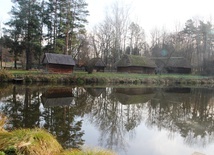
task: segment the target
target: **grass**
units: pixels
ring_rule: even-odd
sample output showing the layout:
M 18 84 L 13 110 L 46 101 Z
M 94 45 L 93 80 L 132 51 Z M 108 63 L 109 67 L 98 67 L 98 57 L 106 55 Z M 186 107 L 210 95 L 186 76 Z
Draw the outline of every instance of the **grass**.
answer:
M 53 155 L 116 155 L 115 153 L 109 150 L 99 149 L 84 148 L 81 150 L 74 149 L 64 150 L 60 144 L 57 141 L 54 136 L 49 133 L 45 130 L 37 128 L 33 129 L 20 129 L 14 130 L 10 132 L 5 131 L 3 128 L 6 122 L 6 118 L 4 115 L 0 114 L 0 155 Z
M 74 73 L 70 74 L 58 74 L 60 73 L 47 74 L 42 71 L 38 70 L 8 70 L 8 72 L 14 75 L 35 75 L 42 74 L 58 76 L 69 75 L 80 77 L 87 77 L 94 78 L 92 77 L 109 78 L 109 79 L 116 78 L 136 78 L 140 79 L 145 78 L 177 78 L 194 79 L 198 79 L 205 78 L 205 76 L 194 75 L 176 74 L 164 74 L 160 75 L 150 74 L 137 74 L 131 73 L 133 74 L 126 73 L 108 72 L 98 72 L 90 74 L 89 74 L 86 72 L 78 71 L 74 71 Z
M 62 83 L 69 83 L 81 85 L 86 84 L 106 84 L 110 83 L 117 84 L 156 84 L 176 84 L 180 83 L 181 84 L 189 84 L 193 85 L 198 84 L 209 84 L 214 83 L 214 78 L 205 76 L 181 74 L 163 74 L 159 75 L 151 74 L 137 74 L 110 72 L 97 72 L 90 74 L 86 72 L 80 71 L 75 71 L 71 74 L 51 73 L 46 73 L 40 70 L 28 70 L 30 71 L 22 70 L 13 70 L 1 71 L 0 69 L 0 81 L 10 81 L 13 79 L 10 77 L 23 77 L 25 82 L 31 83 L 32 82 L 39 82 Z
M 53 155 L 58 154 L 62 151 L 62 147 L 61 146 L 56 140 L 53 136 L 44 130 L 40 129 L 19 129 L 11 132 L 0 132 L 0 150 L 6 152 L 6 153 L 10 152 L 14 152 L 14 154 L 32 154 L 41 155 L 39 154 L 48 155 Z
M 93 148 L 95 149 L 89 148 L 82 148 L 82 150 L 72 150 L 68 151 L 70 150 L 65 151 L 61 154 L 59 155 L 115 155 L 117 154 L 113 152 L 113 151 L 101 149 L 99 148 Z

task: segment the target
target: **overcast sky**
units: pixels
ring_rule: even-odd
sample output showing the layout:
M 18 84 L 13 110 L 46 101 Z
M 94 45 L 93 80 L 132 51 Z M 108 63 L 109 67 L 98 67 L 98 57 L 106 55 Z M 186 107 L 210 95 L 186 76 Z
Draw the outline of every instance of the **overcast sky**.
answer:
M 155 28 L 162 29 L 163 27 L 166 29 L 171 30 L 175 29 L 175 25 L 179 23 L 183 26 L 188 19 L 193 18 L 199 17 L 201 19 L 209 20 L 214 18 L 214 0 L 119 0 L 126 5 L 129 5 L 131 9 L 131 17 L 133 21 L 137 21 L 146 32 L 146 33 L 150 33 L 151 30 Z M 95 25 L 101 22 L 105 16 L 105 13 L 108 8 L 110 8 L 115 0 L 85 0 L 89 4 L 88 8 L 90 15 L 88 18 L 89 23 L 87 28 L 91 28 Z M 11 4 L 12 6 L 11 0 L 0 0 L 0 19 L 2 23 L 6 22 L 9 18 L 8 12 L 11 10 Z
M 126 4 L 130 4 L 132 20 L 134 21 L 138 21 L 143 28 L 144 28 L 147 33 L 155 28 L 162 29 L 163 27 L 172 31 L 179 22 L 182 27 L 187 20 L 193 18 L 198 18 L 206 20 L 204 21 L 214 18 L 214 0 L 120 0 Z M 90 14 L 89 21 L 89 26 L 92 27 L 103 20 L 106 9 L 110 7 L 115 0 L 85 0 L 88 2 Z

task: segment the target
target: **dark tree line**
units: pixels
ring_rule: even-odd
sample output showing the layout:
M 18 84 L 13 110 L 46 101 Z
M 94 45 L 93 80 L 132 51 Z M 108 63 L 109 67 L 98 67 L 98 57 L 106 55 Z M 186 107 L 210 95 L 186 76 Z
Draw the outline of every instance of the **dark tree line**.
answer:
M 157 57 L 184 57 L 188 59 L 188 60 L 191 64 L 193 68 L 195 73 L 204 74 L 213 74 L 214 72 L 212 68 L 214 61 L 213 56 L 214 52 L 213 47 L 214 36 L 213 25 L 209 22 L 205 22 L 201 20 L 194 20 L 190 19 L 186 21 L 184 28 L 179 31 L 175 32 L 168 33 L 166 32 L 162 32 L 155 30 L 151 33 L 152 38 L 151 47 L 151 55 Z
M 34 63 L 40 65 L 41 61 L 41 57 L 44 52 L 58 53 L 75 55 L 82 41 L 79 36 L 85 35 L 85 29 L 84 24 L 87 23 L 86 18 L 88 14 L 87 7 L 87 3 L 83 0 L 18 0 L 13 2 L 13 6 L 10 13 L 11 14 L 11 18 L 9 22 L 5 23 L 8 27 L 4 31 L 3 44 L 10 49 L 10 52 L 13 53 L 15 62 L 21 54 L 24 58 L 23 62 L 26 62 L 26 68 L 27 70 L 32 68 Z M 17 67 L 15 63 L 15 68 Z

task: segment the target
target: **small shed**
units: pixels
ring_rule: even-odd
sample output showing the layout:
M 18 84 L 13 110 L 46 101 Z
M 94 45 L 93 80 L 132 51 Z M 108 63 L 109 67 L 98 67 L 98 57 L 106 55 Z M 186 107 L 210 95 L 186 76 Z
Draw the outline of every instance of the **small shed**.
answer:
M 45 53 L 44 57 L 43 58 L 42 62 L 44 66 L 46 71 L 50 72 L 67 73 L 72 73 L 73 71 L 74 65 L 75 67 L 75 62 L 72 57 L 73 56 L 60 54 L 49 53 Z
M 155 71 L 156 65 L 154 61 L 148 58 L 143 56 L 129 55 L 123 55 L 123 56 L 116 64 L 117 72 L 121 72 L 134 73 L 151 74 L 155 73 Z
M 156 71 L 159 72 L 173 73 L 180 74 L 190 74 L 191 72 L 191 65 L 190 63 L 186 58 L 182 57 L 169 57 L 171 58 L 163 57 L 155 57 L 157 58 L 152 58 L 155 62 L 157 66 Z
M 104 62 L 103 62 L 101 58 L 93 58 L 90 60 L 89 61 L 87 65 L 87 67 L 88 69 L 92 67 L 93 69 L 93 71 L 100 72 L 104 72 L 104 70 L 106 66 Z

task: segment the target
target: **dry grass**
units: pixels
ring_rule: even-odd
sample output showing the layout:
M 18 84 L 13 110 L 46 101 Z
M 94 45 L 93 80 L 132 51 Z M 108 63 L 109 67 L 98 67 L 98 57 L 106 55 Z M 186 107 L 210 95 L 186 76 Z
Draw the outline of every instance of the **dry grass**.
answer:
M 7 118 L 4 115 L 0 114 L 0 154 L 5 153 L 5 154 L 22 155 L 116 155 L 115 153 L 109 150 L 84 148 L 81 150 L 73 149 L 67 150 L 63 150 L 62 146 L 56 140 L 53 135 L 42 129 L 18 129 L 10 132 L 6 132 L 3 127 L 6 122 Z
M 117 154 L 112 151 L 99 148 L 93 148 L 95 149 L 89 148 L 82 148 L 82 150 L 73 150 L 73 149 L 69 151 L 70 150 L 65 151 L 61 154 L 59 155 L 115 155 Z
M 6 152 L 11 151 L 11 147 L 14 150 L 15 154 L 34 155 L 52 155 L 56 154 L 56 155 L 62 152 L 62 148 L 61 146 L 52 135 L 45 131 L 41 129 L 20 129 L 10 132 L 0 132 L 0 150 Z
M 3 114 L 0 114 L 0 132 L 5 132 L 4 127 L 5 124 L 7 119 Z

